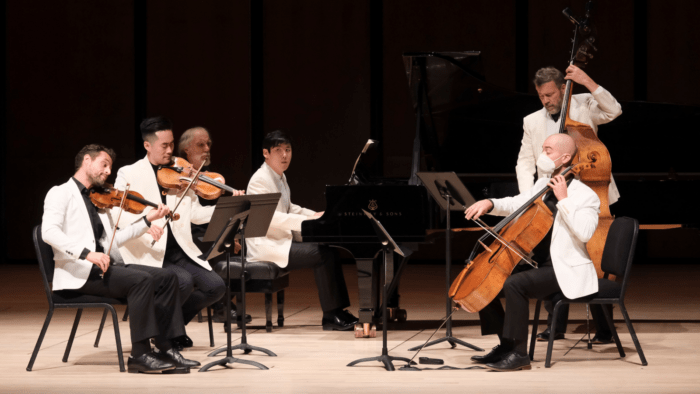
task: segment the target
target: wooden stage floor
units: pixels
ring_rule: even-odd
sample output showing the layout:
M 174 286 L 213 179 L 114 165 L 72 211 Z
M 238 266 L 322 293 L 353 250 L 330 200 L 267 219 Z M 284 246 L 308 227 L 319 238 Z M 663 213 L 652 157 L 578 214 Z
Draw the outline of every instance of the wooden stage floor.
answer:
M 119 372 L 112 326 L 107 324 L 99 349 L 92 347 L 102 311 L 85 311 L 68 363 L 61 362 L 75 311 L 56 310 L 32 373 L 26 367 L 46 314 L 47 306 L 36 265 L 0 265 L 0 392 L 125 392 L 132 390 L 155 392 L 316 393 L 380 392 L 385 393 L 485 392 L 542 393 L 582 392 L 679 393 L 700 392 L 700 293 L 699 289 L 700 265 L 642 265 L 634 267 L 627 305 L 649 365 L 643 368 L 619 311 L 615 310 L 615 319 L 626 354 L 626 358 L 620 358 L 614 345 L 597 345 L 589 351 L 583 342 L 565 354 L 585 333 L 585 307 L 572 306 L 570 324 L 565 340 L 555 342 L 552 368 L 544 369 L 546 344 L 538 343 L 532 370 L 507 373 L 490 372 L 482 369 L 409 372 L 405 371 L 387 372 L 377 363 L 346 367 L 354 359 L 381 355 L 381 331 L 376 339 L 355 339 L 352 332 L 324 332 L 320 328 L 321 315 L 311 271 L 293 273 L 286 298 L 285 327 L 265 333 L 263 295 L 250 295 L 249 311 L 253 316 L 252 326 L 248 333 L 249 343 L 273 350 L 279 357 L 270 357 L 255 352 L 241 357 L 262 363 L 271 369 L 264 371 L 238 363 L 231 369 L 219 368 L 210 372 L 185 375 L 138 375 Z M 408 348 L 419 345 L 429 337 L 444 314 L 444 265 L 409 265 L 401 285 L 401 304 L 408 312 L 409 322 L 389 329 L 389 350 L 391 355 L 411 358 Z M 496 344 L 496 336 L 480 337 L 478 315 L 457 312 L 454 336 L 488 350 Z M 464 348 L 449 349 L 449 345 L 439 345 L 422 351 L 421 356 L 445 359 L 445 366 L 471 367 L 470 356 L 481 353 Z M 207 324 L 194 321 L 186 327 L 196 346 L 183 352 L 186 357 L 206 363 L 216 358 L 209 358 Z M 351 300 L 357 300 L 356 268 L 344 265 Z M 125 354 L 130 350 L 128 322 L 119 322 Z M 221 324 L 215 324 L 216 347 L 225 344 L 225 334 Z M 234 330 L 234 344 L 240 339 L 239 330 Z M 349 310 L 356 314 L 356 305 Z

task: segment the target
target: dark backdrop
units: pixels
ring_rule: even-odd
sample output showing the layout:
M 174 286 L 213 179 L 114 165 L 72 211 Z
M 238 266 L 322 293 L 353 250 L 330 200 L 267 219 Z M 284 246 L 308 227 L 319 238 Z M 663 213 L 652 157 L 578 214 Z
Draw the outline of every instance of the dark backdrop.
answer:
M 173 119 L 176 139 L 188 127 L 205 126 L 213 133 L 213 162 L 231 186 L 244 189 L 250 176 L 261 163 L 260 141 L 265 132 L 282 127 L 294 138 L 294 161 L 287 175 L 297 203 L 318 210 L 324 209 L 323 185 L 345 183 L 357 153 L 369 137 L 383 141 L 383 169 L 386 176 L 407 176 L 415 121 L 400 54 L 410 50 L 481 50 L 486 80 L 508 90 L 535 93 L 529 80 L 536 69 L 549 65 L 565 68 L 572 26 L 560 14 L 567 5 L 581 15 L 584 0 L 448 0 L 432 2 L 414 0 L 312 1 L 143 0 L 139 1 L 49 0 L 8 0 L 5 4 L 4 61 L 4 175 L 2 185 L 2 252 L 5 260 L 33 259 L 30 228 L 40 222 L 44 196 L 51 186 L 65 182 L 73 173 L 73 157 L 84 144 L 101 143 L 114 148 L 119 155 L 113 171 L 144 156 L 136 126 L 144 116 L 164 115 Z M 598 53 L 587 71 L 620 100 L 642 100 L 698 105 L 700 36 L 694 19 L 700 9 L 698 2 L 677 0 L 597 1 Z M 511 160 L 515 165 L 515 157 L 499 158 L 497 147 L 487 146 L 475 151 L 487 160 Z

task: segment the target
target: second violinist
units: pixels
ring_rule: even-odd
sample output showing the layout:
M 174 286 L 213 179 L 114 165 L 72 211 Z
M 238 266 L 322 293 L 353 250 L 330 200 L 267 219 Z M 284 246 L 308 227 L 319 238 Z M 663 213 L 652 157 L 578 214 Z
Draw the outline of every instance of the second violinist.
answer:
M 513 274 L 506 280 L 503 289 L 506 301 L 505 314 L 498 298 L 481 311 L 482 334 L 498 334 L 500 342 L 488 355 L 471 357 L 474 361 L 485 364 L 488 368 L 498 371 L 511 371 L 531 368 L 529 358 L 526 352 L 530 298 L 543 298 L 561 291 L 570 300 L 598 292 L 597 273 L 585 247 L 597 227 L 600 201 L 595 192 L 575 178 L 568 183 L 560 173 L 570 163 L 576 152 L 576 146 L 572 138 L 565 134 L 554 134 L 546 139 L 537 161 L 538 170 L 543 175 L 530 190 L 513 197 L 478 201 L 465 211 L 466 219 L 474 219 L 486 213 L 499 216 L 507 216 L 517 210 L 538 192 L 548 186 L 552 189 L 543 196 L 544 202 L 554 215 L 554 222 L 549 232 L 534 251 L 533 259 L 540 264 L 538 269 L 515 269 Z
M 201 224 L 210 222 L 215 206 L 202 207 L 194 191 L 190 190 L 186 193 L 177 189 L 162 189 L 157 182 L 156 175 L 159 166 L 170 165 L 174 148 L 174 140 L 171 121 L 163 117 L 146 118 L 140 125 L 144 146 L 147 152 L 147 156 L 133 164 L 118 169 L 115 188 L 123 189 L 127 183 L 131 184 L 131 188 L 142 193 L 145 199 L 152 201 L 161 201 L 172 208 L 178 206 L 176 213 L 180 214 L 180 220 L 168 223 L 164 229 L 165 235 L 151 247 L 152 239 L 141 237 L 127 243 L 119 249 L 126 263 L 161 267 L 176 274 L 179 282 L 183 318 L 186 324 L 200 311 L 220 299 L 225 291 L 224 280 L 212 269 L 208 262 L 199 258 L 202 253 L 193 242 L 190 223 Z M 192 342 L 186 334 L 174 340 L 174 345 L 179 348 L 192 346 Z M 132 215 L 125 211 L 123 215 L 126 222 L 132 221 Z M 162 220 L 155 223 L 162 225 L 166 221 Z

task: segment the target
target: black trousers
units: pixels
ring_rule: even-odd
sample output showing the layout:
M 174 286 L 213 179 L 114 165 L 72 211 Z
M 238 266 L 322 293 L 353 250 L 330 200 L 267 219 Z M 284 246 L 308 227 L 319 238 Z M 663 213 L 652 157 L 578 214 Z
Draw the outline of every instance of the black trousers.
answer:
M 509 343 L 513 345 L 516 351 L 522 354 L 526 354 L 528 331 L 529 309 L 529 299 L 539 299 L 548 297 L 561 291 L 553 267 L 549 264 L 542 265 L 537 269 L 531 269 L 512 274 L 506 281 L 503 288 L 503 293 L 506 300 L 506 307 L 505 314 L 498 298 L 483 310 L 484 314 L 480 313 L 482 320 L 482 334 L 485 326 L 494 333 L 498 333 L 498 326 L 502 327 L 501 335 L 503 343 Z M 604 333 L 609 330 L 600 305 L 590 305 L 596 327 L 597 333 Z M 557 327 L 556 332 L 564 332 Z
M 140 265 L 128 265 L 126 266 L 111 266 L 104 275 L 103 279 L 99 276 L 101 271 L 97 266 L 93 266 L 87 281 L 81 288 L 75 291 L 82 294 L 116 298 L 126 298 L 129 309 L 129 320 L 132 343 L 159 336 L 163 339 L 171 339 L 185 334 L 184 326 L 180 304 L 177 276 L 172 272 L 158 268 Z
M 288 264 L 285 269 L 288 271 L 309 268 L 313 269 L 321 307 L 324 312 L 329 312 L 336 309 L 348 308 L 350 305 L 349 297 L 342 269 L 335 249 L 325 245 L 321 245 L 314 243 L 292 243 L 290 250 Z
M 213 304 L 221 299 L 225 292 L 225 282 L 216 272 L 207 270 L 196 263 L 177 246 L 166 252 L 166 254 L 163 265 L 163 269 L 174 273 L 178 278 L 180 293 L 180 298 L 182 301 L 182 314 L 185 324 L 189 323 L 201 310 Z
M 503 333 L 503 325 L 505 318 L 505 312 L 500 299 L 505 297 L 504 293 L 502 290 L 496 299 L 479 312 L 481 324 L 482 335 L 488 335 L 497 334 L 500 339 Z M 568 305 L 563 305 L 560 309 L 556 327 L 557 332 L 566 332 L 568 321 L 569 309 Z M 520 264 L 515 267 L 511 276 L 516 274 L 535 269 L 528 264 Z M 551 319 L 553 308 L 551 300 L 544 303 L 545 309 L 549 312 L 548 319 L 548 326 L 551 326 Z M 542 267 L 551 266 L 551 260 L 547 260 L 539 266 Z

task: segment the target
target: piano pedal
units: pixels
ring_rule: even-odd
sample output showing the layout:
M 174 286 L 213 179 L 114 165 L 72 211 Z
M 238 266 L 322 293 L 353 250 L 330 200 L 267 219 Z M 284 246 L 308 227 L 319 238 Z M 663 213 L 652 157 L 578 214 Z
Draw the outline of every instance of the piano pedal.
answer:
M 355 325 L 355 338 L 376 338 L 376 325 L 369 323 L 359 323 Z

